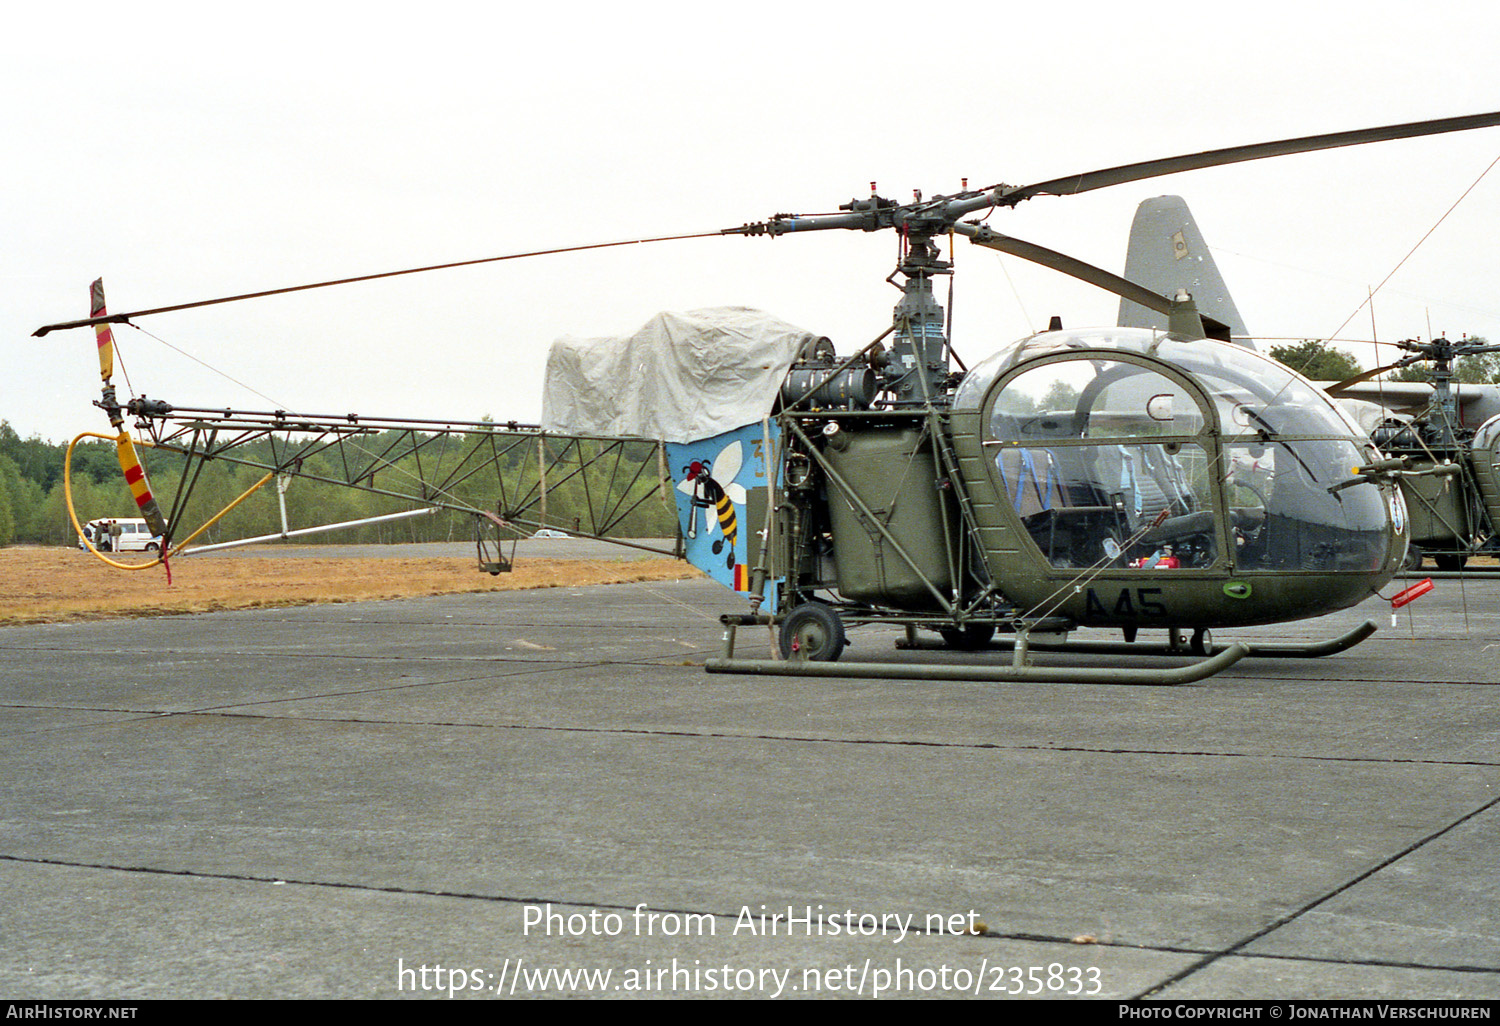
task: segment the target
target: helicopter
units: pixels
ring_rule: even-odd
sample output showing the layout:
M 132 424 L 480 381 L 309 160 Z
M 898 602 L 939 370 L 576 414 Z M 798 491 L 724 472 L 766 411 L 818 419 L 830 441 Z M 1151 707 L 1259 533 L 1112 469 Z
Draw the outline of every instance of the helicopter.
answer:
M 117 400 L 105 360 L 111 325 L 172 310 L 435 269 L 426 267 L 110 315 L 97 287 L 91 316 L 36 331 L 93 326 L 100 345 L 103 399 L 123 468 L 143 513 L 171 542 L 184 506 L 180 495 L 164 513 L 154 499 L 124 423 L 128 414 L 147 445 L 201 461 L 224 459 L 265 467 L 266 477 L 303 473 L 309 453 L 395 430 L 379 454 L 365 447 L 339 483 L 375 490 L 375 471 L 459 433 L 480 436 L 491 454 L 535 451 L 538 471 L 562 468 L 555 452 L 577 452 L 578 473 L 613 443 L 652 446 L 678 509 L 678 545 L 692 564 L 746 597 L 750 612 L 725 616 L 724 657 L 706 662 L 710 672 L 1173 684 L 1203 678 L 1250 654 L 1321 655 L 1368 637 L 1373 623 L 1320 645 L 1213 645 L 1210 630 L 1302 620 L 1352 606 L 1381 590 L 1405 562 L 1411 528 L 1399 482 L 1413 470 L 1385 456 L 1325 392 L 1272 359 L 1231 341 L 1231 325 L 1200 313 L 1188 289 L 1165 296 L 1105 270 L 988 227 L 987 219 L 1032 197 L 1070 195 L 1179 172 L 1281 155 L 1500 125 L 1500 112 L 1232 147 L 1087 172 L 1019 187 L 1001 184 L 899 203 L 874 191 L 820 215 L 779 214 L 712 234 L 769 238 L 824 229 L 896 233 L 901 297 L 885 332 L 845 358 L 824 337 L 739 308 L 662 316 L 633 336 L 552 352 L 543 425 L 456 424 L 175 406 L 157 399 Z M 1166 328 L 1064 328 L 1060 320 L 967 369 L 956 356 L 933 284 L 953 271 L 940 242 L 960 238 L 1085 280 L 1168 317 Z M 1030 655 L 1083 626 L 1119 630 L 1131 650 L 1141 630 L 1165 630 L 1166 652 L 1200 659 L 1172 670 L 1036 666 Z M 905 647 L 924 647 L 920 632 L 936 633 L 946 647 L 973 652 L 1009 635 L 1010 666 L 839 663 L 849 627 L 872 624 L 905 628 Z M 499 496 L 483 503 L 461 498 L 449 486 L 472 475 L 473 445 L 445 478 L 408 491 L 413 501 L 471 512 L 481 533 L 532 525 L 536 490 L 506 494 L 507 462 L 494 455 Z M 735 631 L 753 625 L 774 630 L 781 660 L 736 658 Z M 629 506 L 659 483 L 637 470 L 611 508 Z M 247 441 L 290 437 L 267 458 L 243 455 Z M 479 539 L 480 565 L 493 573 L 506 568 Z M 581 534 L 608 537 L 608 515 Z
M 1471 555 L 1500 551 L 1500 478 L 1495 471 L 1496 445 L 1500 440 L 1500 386 L 1456 382 L 1455 363 L 1461 359 L 1500 351 L 1500 347 L 1478 340 L 1435 338 L 1428 341 L 1409 339 L 1392 343 L 1407 356 L 1342 381 L 1315 381 L 1354 418 L 1386 457 L 1399 460 L 1405 472 L 1397 478 L 1408 512 L 1409 541 L 1404 570 L 1417 571 L 1429 556 L 1441 572 L 1460 572 Z M 1200 308 L 1230 325 L 1232 339 L 1251 348 L 1255 346 L 1191 211 L 1180 196 L 1161 196 L 1141 201 L 1132 224 L 1126 260 L 1126 278 L 1164 293 L 1180 287 L 1190 287 Z M 1122 298 L 1117 325 L 1166 328 L 1164 316 Z M 1386 373 L 1419 364 L 1427 365 L 1427 380 L 1373 380 Z
M 1329 384 L 1330 395 L 1355 397 L 1378 405 L 1386 414 L 1370 437 L 1388 457 L 1402 460 L 1405 467 L 1417 472 L 1403 476 L 1400 484 L 1411 513 L 1410 534 L 1406 570 L 1418 570 L 1429 555 L 1440 572 L 1462 572 L 1472 555 L 1500 552 L 1500 481 L 1495 462 L 1500 436 L 1500 390 L 1486 385 L 1459 385 L 1454 379 L 1455 360 L 1500 351 L 1500 347 L 1480 340 L 1436 338 L 1425 341 L 1410 338 L 1394 344 L 1408 356 L 1368 373 L 1374 375 L 1419 364 L 1427 365 L 1427 382 L 1358 381 Z

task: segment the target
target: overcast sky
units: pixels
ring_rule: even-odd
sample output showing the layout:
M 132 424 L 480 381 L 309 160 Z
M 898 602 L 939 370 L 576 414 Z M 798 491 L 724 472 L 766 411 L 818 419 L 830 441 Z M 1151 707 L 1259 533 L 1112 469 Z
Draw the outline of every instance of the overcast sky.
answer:
M 711 5 L 644 2 L 629 5 L 57 4 L 9 15 L 0 72 L 4 247 L 0 254 L 0 415 L 22 433 L 59 440 L 103 427 L 91 331 L 30 335 L 41 324 L 86 316 L 88 282 L 102 275 L 113 312 L 333 278 L 571 244 L 713 230 L 786 212 L 824 212 L 870 189 L 900 200 L 1002 181 L 1021 184 L 1152 157 L 1336 130 L 1500 110 L 1500 10 L 1476 3 L 1321 3 L 1080 5 L 1061 17 L 1034 5 L 984 3 Z M 827 232 L 779 239 L 729 237 L 530 259 L 152 317 L 116 331 L 134 390 L 179 404 L 468 419 L 537 420 L 546 349 L 555 337 L 629 334 L 655 312 L 723 305 L 757 306 L 854 350 L 890 324 L 895 243 L 891 236 Z M 1335 331 L 1500 153 L 1500 128 L 1196 171 L 1071 198 L 1040 198 L 990 219 L 993 227 L 1120 272 L 1135 204 L 1165 192 L 1188 199 L 1253 335 L 1322 338 Z M 1379 294 L 1341 334 L 1353 338 L 1478 334 L 1500 341 L 1500 169 L 1487 176 Z M 953 341 L 969 363 L 1061 315 L 1069 326 L 1113 323 L 1118 300 L 1065 277 L 960 243 Z

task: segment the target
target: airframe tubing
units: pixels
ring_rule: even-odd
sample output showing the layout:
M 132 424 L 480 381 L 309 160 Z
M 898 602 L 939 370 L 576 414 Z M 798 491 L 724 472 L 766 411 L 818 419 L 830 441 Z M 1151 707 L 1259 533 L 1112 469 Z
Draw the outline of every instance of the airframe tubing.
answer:
M 434 514 L 439 511 L 439 507 L 428 507 L 333 524 L 287 531 L 179 550 L 179 554 L 184 557 L 213 551 L 246 546 L 263 542 L 271 542 L 377 523 Z
M 1225 670 L 1249 653 L 1249 645 L 1234 643 L 1211 657 L 1186 666 L 1169 669 L 1116 669 L 1022 666 L 993 667 L 896 663 L 857 663 L 757 660 L 713 658 L 704 663 L 707 672 L 807 677 L 998 682 L 1114 684 L 1167 686 L 1194 682 Z

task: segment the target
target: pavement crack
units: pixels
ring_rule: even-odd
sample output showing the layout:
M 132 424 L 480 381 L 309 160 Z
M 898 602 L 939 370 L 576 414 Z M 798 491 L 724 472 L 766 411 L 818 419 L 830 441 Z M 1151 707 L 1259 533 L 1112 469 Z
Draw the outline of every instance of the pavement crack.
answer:
M 482 902 L 502 905 L 573 909 L 587 908 L 635 915 L 640 905 L 561 897 L 501 895 L 436 888 L 415 888 L 332 880 L 318 880 L 249 873 L 217 872 L 0 854 L 0 861 L 15 864 L 189 879 L 373 893 Z M 1316 956 L 1249 954 L 1234 950 L 1214 951 L 1192 946 L 1108 940 L 1081 945 L 1072 937 L 1027 931 L 996 929 L 981 923 L 978 933 L 956 933 L 929 927 L 932 920 L 947 921 L 947 913 L 906 912 L 908 926 L 901 930 L 901 936 L 967 937 L 976 942 L 1008 941 L 1042 945 L 1113 949 L 1170 954 L 1206 955 L 1205 959 L 1131 1000 L 1145 998 L 1216 959 L 1228 956 L 1289 962 L 1491 975 L 1500 975 L 1500 967 L 1459 964 L 1440 965 L 1379 959 L 1320 958 Z M 733 912 L 660 906 L 648 909 L 651 914 L 709 918 L 717 922 L 741 923 L 751 906 L 745 905 Z M 828 931 L 846 930 L 847 913 L 814 911 L 808 906 L 807 936 L 819 936 Z M 883 922 L 871 935 L 892 936 L 898 931 Z M 793 904 L 788 909 L 803 911 Z
M 1232 957 L 1248 960 L 1260 960 L 1310 964 L 1321 964 L 1360 967 L 1434 971 L 1459 973 L 1500 975 L 1500 966 L 1473 965 L 1457 963 L 1438 964 L 1386 959 L 1321 957 L 1314 955 L 1297 955 L 1274 953 L 1258 953 L 1236 952 Z
M 1500 804 L 1500 798 L 1494 798 L 1417 840 L 1313 900 L 1286 914 L 1221 951 L 1212 953 L 1139 994 L 1135 995 L 1131 1000 L 1142 1000 L 1157 994 L 1164 989 L 1197 973 L 1216 962 L 1229 956 L 1252 957 L 1270 957 L 1244 955 L 1243 948 L 1293 922 L 1467 822 Z M 1324 961 L 1316 959 L 1301 959 L 1309 961 Z
M 305 716 L 285 717 L 255 710 L 277 705 L 496 679 L 492 674 L 364 689 L 358 689 L 172 710 L 85 710 L 107 712 L 134 713 L 138 719 L 160 719 L 189 716 L 214 716 L 243 719 L 289 719 L 310 723 L 320 722 L 380 726 L 422 726 L 484 730 L 524 731 L 779 742 L 855 746 L 1112 755 L 1187 758 L 1247 759 L 1408 766 L 1500 767 L 1498 760 L 1428 759 L 1367 756 L 1139 748 L 1115 748 L 1037 744 L 850 737 L 703 730 L 532 723 L 512 723 L 410 718 L 404 719 L 359 716 Z M 502 675 L 508 678 L 549 671 L 548 666 Z M 76 724 L 64 729 L 80 729 L 114 725 L 113 723 Z M 0 707 L 66 709 L 75 707 L 16 705 Z M 603 662 L 579 665 L 586 668 L 621 664 Z

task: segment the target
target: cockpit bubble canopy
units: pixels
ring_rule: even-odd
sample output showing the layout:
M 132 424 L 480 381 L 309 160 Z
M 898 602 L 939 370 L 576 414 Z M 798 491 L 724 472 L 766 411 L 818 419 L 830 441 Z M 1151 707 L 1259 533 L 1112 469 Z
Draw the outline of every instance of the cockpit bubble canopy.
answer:
M 1386 564 L 1394 545 L 1405 546 L 1398 500 L 1373 483 L 1349 486 L 1354 468 L 1375 458 L 1366 435 L 1326 394 L 1290 369 L 1246 347 L 1207 339 L 1190 340 L 1147 329 L 1106 328 L 1038 333 L 1001 350 L 966 374 L 953 399 L 954 413 L 978 412 L 998 492 L 1006 496 L 1048 564 L 1056 568 L 1089 567 L 1108 555 L 1122 568 L 1158 567 L 1162 540 L 1175 528 L 1174 567 L 1242 572 L 1333 571 L 1369 572 Z

